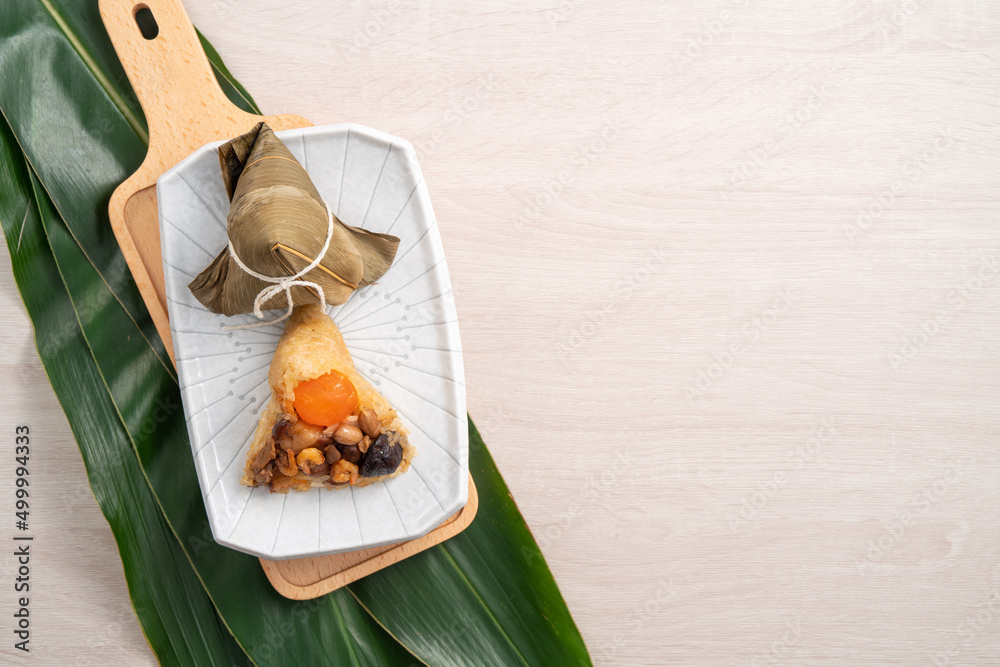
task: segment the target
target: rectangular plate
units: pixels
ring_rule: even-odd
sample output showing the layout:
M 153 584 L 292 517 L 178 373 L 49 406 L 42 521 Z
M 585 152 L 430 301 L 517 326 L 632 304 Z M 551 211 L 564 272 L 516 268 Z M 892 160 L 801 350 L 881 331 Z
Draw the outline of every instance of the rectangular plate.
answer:
M 404 542 L 425 535 L 460 510 L 468 500 L 468 436 L 461 346 L 451 286 L 437 225 L 412 147 L 404 140 L 354 124 L 297 129 L 276 133 L 309 173 L 322 196 L 342 222 L 401 237 L 396 260 L 379 284 L 358 290 L 347 303 L 330 311 L 361 371 L 394 406 L 409 429 L 417 454 L 408 472 L 385 483 L 345 490 L 272 494 L 264 487 L 249 489 L 238 482 L 259 412 L 270 396 L 266 372 L 283 326 L 226 332 L 220 327 L 253 321 L 252 315 L 227 318 L 206 311 L 186 286 L 225 246 L 229 203 L 223 188 L 215 142 L 202 147 L 156 180 L 167 302 L 182 395 L 199 480 L 215 539 L 222 544 L 270 560 L 323 555 Z

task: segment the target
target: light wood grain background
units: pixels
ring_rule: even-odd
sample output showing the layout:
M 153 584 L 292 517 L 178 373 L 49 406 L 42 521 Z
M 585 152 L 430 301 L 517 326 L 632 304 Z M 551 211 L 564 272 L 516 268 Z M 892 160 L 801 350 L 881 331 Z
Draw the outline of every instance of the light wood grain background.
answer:
M 936 0 L 661 3 L 554 0 L 550 3 L 299 2 L 283 7 L 260 0 L 188 0 L 188 12 L 267 113 L 298 112 L 318 124 L 352 120 L 408 138 L 417 146 L 447 250 L 463 335 L 469 408 L 544 552 L 597 663 L 618 665 L 1000 665 L 1000 190 L 1000 9 L 992 2 Z M 47 507 L 38 511 L 36 661 L 133 664 L 152 661 L 129 607 L 113 540 L 90 495 L 68 428 L 40 372 L 8 267 L 2 274 L 3 368 L 3 425 L 29 421 L 43 440 L 35 478 Z

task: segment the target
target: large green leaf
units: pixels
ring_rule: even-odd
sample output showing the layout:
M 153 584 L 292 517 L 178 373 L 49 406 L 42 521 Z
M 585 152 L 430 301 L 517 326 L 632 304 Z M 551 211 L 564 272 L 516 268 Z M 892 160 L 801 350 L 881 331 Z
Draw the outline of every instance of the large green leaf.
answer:
M 6 55 L 28 53 L 0 42 L 0 110 L 13 119 L 22 145 L 39 170 L 60 214 L 89 209 L 93 215 L 60 228 L 55 210 L 49 228 L 63 268 L 75 290 L 77 307 L 105 379 L 129 428 L 144 468 L 166 514 L 184 542 L 221 609 L 233 607 L 224 618 L 254 605 L 256 593 L 223 601 L 212 586 L 230 587 L 232 570 L 214 556 L 224 550 L 210 540 L 201 503 L 189 501 L 198 496 L 183 420 L 165 420 L 152 431 L 161 404 L 177 403 L 173 376 L 164 369 L 157 339 L 149 334 L 148 316 L 141 306 L 133 312 L 132 278 L 116 269 L 117 245 L 106 235 L 106 197 L 123 177 L 118 162 L 103 160 L 104 155 L 134 156 L 134 141 L 143 141 L 129 110 L 127 86 L 109 91 L 95 70 L 113 70 L 107 40 L 95 36 L 96 11 L 70 14 L 49 3 L 41 3 L 43 10 L 18 14 L 28 33 L 37 29 L 58 45 L 51 23 L 73 50 L 88 53 L 74 88 L 88 87 L 85 69 L 90 71 L 88 92 L 63 94 L 66 83 L 53 78 L 56 60 L 69 56 L 65 44 L 40 52 L 38 64 L 23 56 L 20 67 L 41 68 L 43 75 L 26 74 L 19 85 L 6 85 L 2 79 L 14 69 Z M 351 589 L 382 624 L 423 660 L 431 664 L 590 664 L 586 649 L 538 549 L 474 427 L 470 423 L 471 465 L 481 496 L 480 515 L 472 527 L 453 540 L 353 585 Z M 344 623 L 321 627 L 330 632 L 365 626 L 352 612 L 352 602 L 341 594 L 295 607 L 296 618 L 343 613 Z M 211 48 L 202 38 L 221 84 L 234 101 L 247 109 L 256 109 L 248 94 L 234 81 Z M 104 106 L 99 122 L 115 130 L 91 136 L 78 107 L 83 99 Z M 57 122 L 37 122 L 40 105 L 15 99 L 38 96 L 70 107 Z M 77 146 L 77 174 L 48 165 L 65 157 L 59 145 Z M 56 135 L 39 139 L 29 129 L 41 124 Z M 92 265 L 92 275 L 83 282 L 86 271 L 72 268 L 87 261 Z M 239 638 L 256 627 L 251 623 L 234 630 Z M 55 88 L 37 94 L 36 86 Z M 110 291 L 98 298 L 101 288 Z
M 107 203 L 112 191 L 140 165 L 146 152 L 145 122 L 98 16 L 96 2 L 73 0 L 18 0 L 0 5 L 0 107 L 29 162 L 82 249 L 105 280 L 123 285 L 116 295 L 164 364 L 168 366 L 167 356 L 107 221 Z
M 38 198 L 42 223 L 72 305 L 102 377 L 123 420 L 147 476 L 168 520 L 190 557 L 219 613 L 252 659 L 261 664 L 314 665 L 329 663 L 379 666 L 412 664 L 413 657 L 380 627 L 347 591 L 340 591 L 307 604 L 280 597 L 267 580 L 257 559 L 214 543 L 198 485 L 177 384 L 152 353 L 146 341 L 137 335 L 136 326 L 90 263 L 44 196 Z
M 116 538 L 133 606 L 147 639 L 162 665 L 250 664 L 245 655 L 220 622 L 209 599 L 160 512 L 129 445 L 128 438 L 87 349 L 41 228 L 39 211 L 29 183 L 29 172 L 6 124 L 0 120 L 0 220 L 11 256 L 14 275 L 35 328 L 36 345 L 46 372 L 65 411 L 81 451 L 94 494 Z

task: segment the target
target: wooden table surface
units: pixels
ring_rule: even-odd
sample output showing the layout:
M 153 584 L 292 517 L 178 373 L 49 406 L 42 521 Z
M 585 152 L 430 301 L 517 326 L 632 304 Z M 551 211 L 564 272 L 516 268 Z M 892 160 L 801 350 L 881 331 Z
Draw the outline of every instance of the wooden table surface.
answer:
M 407 138 L 416 146 L 440 224 L 455 290 L 465 353 L 469 408 L 537 538 L 597 663 L 622 665 L 1000 665 L 1000 168 L 1000 10 L 993 2 L 940 0 L 663 3 L 554 0 L 550 3 L 298 2 L 282 8 L 264 0 L 188 0 L 188 12 L 267 113 L 297 112 L 319 124 L 353 120 Z M 130 609 L 114 541 L 86 486 L 81 460 L 38 363 L 5 255 L 0 290 L 2 379 L 3 429 L 27 421 L 43 443 L 32 477 L 39 490 L 34 663 L 139 665 L 154 662 Z

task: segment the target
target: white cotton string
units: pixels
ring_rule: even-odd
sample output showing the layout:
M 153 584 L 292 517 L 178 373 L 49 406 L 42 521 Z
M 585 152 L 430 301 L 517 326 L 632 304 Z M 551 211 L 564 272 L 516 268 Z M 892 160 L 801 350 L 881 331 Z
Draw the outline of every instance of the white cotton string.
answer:
M 225 331 L 248 329 L 271 325 L 283 321 L 292 315 L 294 307 L 291 292 L 293 286 L 313 287 L 318 293 L 320 304 L 325 307 L 325 295 L 321 286 L 316 282 L 300 279 L 307 273 L 318 266 L 326 254 L 331 242 L 334 229 L 333 214 L 328 205 L 324 201 L 328 215 L 328 229 L 325 243 L 321 251 L 311 263 L 293 275 L 289 276 L 275 277 L 267 276 L 256 272 L 251 269 L 238 257 L 231 240 L 228 247 L 230 255 L 240 268 L 248 274 L 258 279 L 272 284 L 262 289 L 257 295 L 254 302 L 254 314 L 259 320 L 263 320 L 262 305 L 280 293 L 284 292 L 288 305 L 287 311 L 281 316 L 275 319 L 240 325 L 229 325 L 221 327 Z

